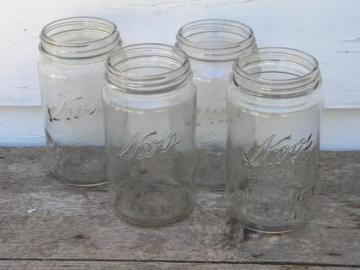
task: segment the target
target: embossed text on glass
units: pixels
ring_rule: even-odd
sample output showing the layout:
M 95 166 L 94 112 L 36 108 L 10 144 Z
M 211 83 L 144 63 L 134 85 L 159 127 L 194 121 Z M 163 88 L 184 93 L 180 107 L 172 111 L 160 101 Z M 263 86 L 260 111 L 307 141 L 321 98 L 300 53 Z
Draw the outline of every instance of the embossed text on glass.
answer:
M 312 135 L 311 133 L 307 138 L 302 138 L 295 143 L 291 145 L 287 144 L 292 139 L 292 135 L 287 136 L 278 140 L 274 134 L 266 138 L 262 144 L 253 147 L 248 151 L 244 151 L 243 155 L 246 165 L 251 166 L 259 166 L 265 162 L 272 163 L 278 163 L 282 162 L 285 158 L 289 160 L 294 161 L 303 151 L 308 152 L 313 144 Z
M 156 130 L 144 135 L 143 137 L 141 133 L 136 133 L 125 146 L 119 146 L 117 150 L 116 156 L 120 159 L 124 159 L 126 160 L 130 159 L 134 157 L 138 159 L 148 158 L 151 157 L 158 151 L 161 153 L 167 152 L 172 147 L 180 143 L 181 140 L 176 133 L 168 133 L 163 139 L 158 139 L 158 134 Z
M 74 95 L 67 99 L 62 100 L 58 105 L 48 107 L 48 118 L 50 122 L 55 121 L 59 121 L 62 119 L 70 120 L 73 119 L 77 119 L 86 114 L 91 115 L 100 110 L 101 110 L 101 100 L 100 100 L 93 104 L 89 104 L 85 102 L 83 97 L 79 95 Z

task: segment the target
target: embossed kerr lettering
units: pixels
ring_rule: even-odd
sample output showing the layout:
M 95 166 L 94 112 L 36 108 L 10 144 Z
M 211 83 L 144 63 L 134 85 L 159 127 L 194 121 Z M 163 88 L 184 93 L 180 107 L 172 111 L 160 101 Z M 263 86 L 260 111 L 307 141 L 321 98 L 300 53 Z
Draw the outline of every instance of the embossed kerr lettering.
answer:
M 244 159 L 247 165 L 252 166 L 258 166 L 262 163 L 266 161 L 270 163 L 279 162 L 283 161 L 285 159 L 289 159 L 294 161 L 300 153 L 304 151 L 308 151 L 312 147 L 313 142 L 311 133 L 307 138 L 302 138 L 294 144 L 290 145 L 286 144 L 293 137 L 290 135 L 286 137 L 276 141 L 276 135 L 273 134 L 266 139 L 261 145 L 255 146 L 248 151 L 243 153 Z
M 75 95 L 68 99 L 64 99 L 61 103 L 55 106 L 49 106 L 48 111 L 49 122 L 55 121 L 59 121 L 62 119 L 70 120 L 73 119 L 77 119 L 83 115 L 87 114 L 91 115 L 101 109 L 101 99 L 94 104 L 89 104 L 84 101 L 84 98 L 79 95 Z
M 158 135 L 157 130 L 149 133 L 144 136 L 140 133 L 136 133 L 126 145 L 118 148 L 116 156 L 121 159 L 126 159 L 126 160 L 130 159 L 134 157 L 138 159 L 148 158 L 154 155 L 158 151 L 161 153 L 167 152 L 170 149 L 181 142 L 176 133 L 170 133 L 164 138 L 158 140 Z

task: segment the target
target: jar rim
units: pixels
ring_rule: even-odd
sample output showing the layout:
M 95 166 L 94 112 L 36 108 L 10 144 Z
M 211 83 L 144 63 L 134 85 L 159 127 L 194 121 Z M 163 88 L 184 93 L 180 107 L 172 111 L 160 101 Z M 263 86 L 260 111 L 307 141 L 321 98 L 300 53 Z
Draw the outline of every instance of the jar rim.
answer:
M 237 56 L 243 52 L 248 50 L 255 46 L 256 41 L 255 40 L 254 31 L 247 25 L 234 20 L 218 19 L 205 19 L 201 20 L 197 20 L 187 23 L 179 28 L 176 38 L 177 39 L 176 46 L 182 49 L 189 57 L 201 60 L 218 61 L 226 61 L 235 60 Z M 205 42 L 200 43 L 192 38 L 205 34 L 207 33 L 215 33 L 225 35 L 232 35 L 232 40 L 222 43 L 215 44 L 210 41 L 205 43 Z
M 177 85 L 182 83 L 186 78 L 192 74 L 189 59 L 180 49 L 170 45 L 158 43 L 141 43 L 137 44 L 131 44 L 116 50 L 111 53 L 107 61 L 107 81 L 114 85 L 123 91 L 139 94 L 148 94 L 166 92 L 172 89 Z M 136 74 L 134 70 L 143 68 L 143 66 L 131 66 L 143 57 L 149 60 L 140 62 L 142 64 L 149 63 L 149 68 L 156 68 L 153 66 L 150 60 L 157 58 L 154 63 L 158 65 L 162 64 L 164 65 L 158 68 L 167 69 L 165 72 L 153 72 L 149 74 Z
M 317 88 L 322 82 L 318 59 L 310 54 L 300 50 L 286 47 L 265 47 L 261 48 L 257 48 L 255 53 L 246 58 L 237 57 L 233 65 L 233 81 L 242 89 L 254 95 L 269 97 L 293 97 L 303 95 Z M 305 71 L 301 74 L 290 74 L 292 75 L 296 75 L 288 78 L 265 78 L 258 76 L 252 76 L 255 75 L 246 70 L 247 67 L 256 65 L 260 66 L 262 62 L 267 62 L 269 67 L 270 61 L 277 63 L 286 63 L 301 66 Z M 266 59 L 266 57 L 270 57 L 272 55 L 272 59 Z M 257 73 L 266 73 L 262 71 Z
M 59 58 L 83 58 L 96 57 L 108 53 L 115 47 L 122 44 L 121 39 L 116 24 L 108 20 L 99 17 L 85 16 L 79 16 L 77 17 L 69 17 L 56 20 L 45 25 L 40 32 L 40 50 Z M 89 39 L 77 41 L 69 41 L 56 39 L 54 36 L 61 34 L 71 34 L 71 32 L 77 30 L 75 31 L 83 30 L 100 31 L 106 35 L 95 37 L 93 36 Z

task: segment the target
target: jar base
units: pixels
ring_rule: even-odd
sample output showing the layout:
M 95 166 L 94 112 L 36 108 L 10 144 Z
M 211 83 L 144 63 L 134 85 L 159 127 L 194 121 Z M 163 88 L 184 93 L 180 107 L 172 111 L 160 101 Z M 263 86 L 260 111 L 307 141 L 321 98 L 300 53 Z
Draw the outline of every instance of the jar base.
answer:
M 107 184 L 107 180 L 101 180 L 98 182 L 86 182 L 74 181 L 74 179 L 69 179 L 59 175 L 53 172 L 50 172 L 51 175 L 55 177 L 58 181 L 69 186 L 80 187 L 85 187 L 83 188 L 90 187 L 94 187 L 103 185 Z
M 275 226 L 269 226 L 259 225 L 246 221 L 237 219 L 240 226 L 251 231 L 262 233 L 271 234 L 276 234 L 289 233 L 295 231 L 297 231 L 303 229 L 306 225 L 306 223 L 290 226 L 291 225 Z
M 194 208 L 190 208 L 187 212 L 182 215 L 177 216 L 167 220 L 155 222 L 145 222 L 141 219 L 138 219 L 124 215 L 120 212 L 116 210 L 116 215 L 122 220 L 130 224 L 130 225 L 142 227 L 155 227 L 153 228 L 159 227 L 168 226 L 183 220 L 184 219 L 188 217 L 191 213 L 193 209 Z
M 48 146 L 46 155 L 44 160 L 47 165 L 50 174 L 54 176 L 63 183 L 71 186 L 86 187 L 100 186 L 107 182 L 105 174 L 105 164 L 104 147 L 100 146 L 82 146 L 76 147 L 64 146 L 58 143 L 52 138 L 48 132 L 46 132 L 47 144 Z
M 181 220 L 188 216 L 192 211 L 194 203 L 194 200 L 188 191 L 181 191 L 179 187 L 177 186 L 165 184 L 170 181 L 162 180 L 145 183 L 141 182 L 124 184 L 121 189 L 124 191 L 119 194 L 115 202 L 115 209 L 117 216 L 134 225 L 155 227 L 168 225 Z

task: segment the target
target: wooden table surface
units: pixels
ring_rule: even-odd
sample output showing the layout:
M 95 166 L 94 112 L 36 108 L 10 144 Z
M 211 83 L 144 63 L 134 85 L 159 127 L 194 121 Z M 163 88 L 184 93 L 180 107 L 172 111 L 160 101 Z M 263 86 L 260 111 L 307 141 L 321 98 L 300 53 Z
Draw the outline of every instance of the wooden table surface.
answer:
M 316 219 L 301 231 L 280 235 L 263 235 L 245 231 L 226 216 L 224 195 L 220 193 L 200 192 L 195 210 L 191 216 L 183 221 L 173 225 L 156 229 L 131 226 L 115 217 L 107 203 L 107 196 L 105 188 L 84 189 L 65 186 L 49 175 L 43 163 L 44 148 L 1 148 L 0 156 L 0 269 L 87 269 L 118 269 L 122 270 L 143 269 L 159 270 L 168 269 L 194 270 L 212 269 L 261 269 L 277 270 L 284 269 L 360 269 L 360 152 L 324 152 L 321 157 L 320 172 L 322 187 L 318 198 L 319 208 Z

